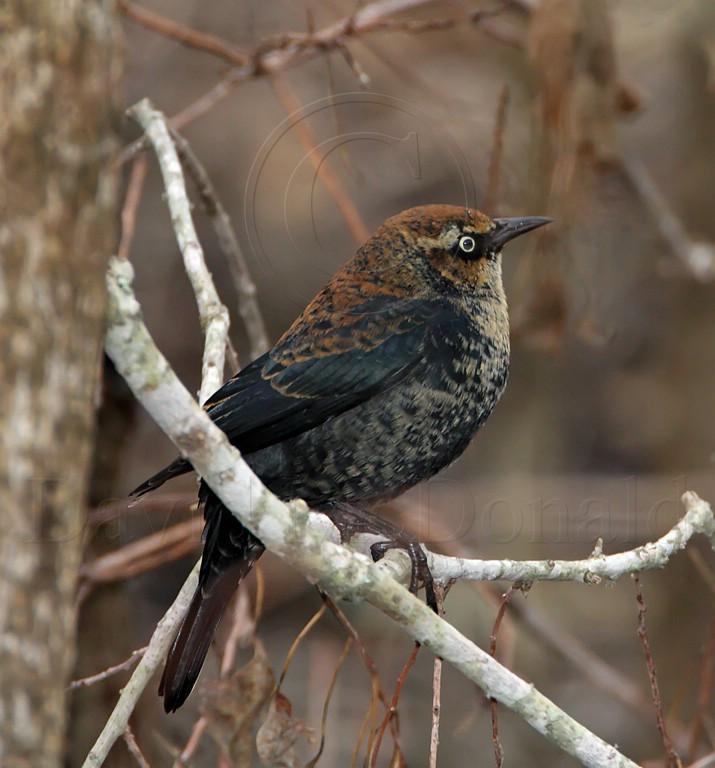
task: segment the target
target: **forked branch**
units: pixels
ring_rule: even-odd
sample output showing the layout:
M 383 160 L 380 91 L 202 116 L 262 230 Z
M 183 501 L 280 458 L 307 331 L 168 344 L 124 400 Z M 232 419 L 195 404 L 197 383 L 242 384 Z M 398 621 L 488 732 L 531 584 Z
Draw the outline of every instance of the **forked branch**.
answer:
M 636 768 L 636 764 L 578 722 L 438 616 L 393 577 L 406 578 L 408 567 L 398 552 L 376 565 L 363 553 L 339 544 L 339 534 L 327 517 L 310 511 L 302 501 L 284 503 L 266 488 L 176 376 L 148 333 L 132 288 L 133 272 L 129 261 L 116 259 L 111 262 L 107 281 L 109 302 L 106 350 L 140 402 L 233 514 L 271 549 L 331 595 L 365 599 L 398 623 L 407 633 L 478 685 L 488 697 L 513 710 L 546 738 L 586 766 Z M 457 578 L 520 581 L 574 579 L 588 584 L 662 566 L 697 533 L 707 536 L 715 549 L 715 519 L 708 504 L 689 491 L 683 498 L 688 513 L 666 534 L 657 541 L 628 552 L 607 556 L 596 554 L 582 561 L 480 561 L 429 554 L 434 577 L 445 582 Z M 122 693 L 119 702 L 84 764 L 87 768 L 101 766 L 113 743 L 125 733 L 129 717 L 153 672 L 160 666 L 197 582 L 195 567 L 175 602 L 159 624 L 142 659 Z M 201 309 L 200 296 L 216 296 L 210 275 L 200 261 L 200 247 L 190 231 L 178 232 L 185 227 L 188 204 L 182 173 L 164 173 L 172 219 L 184 253 L 187 272 L 197 267 L 204 282 L 196 297 Z M 159 130 L 148 104 L 136 110 L 138 116 L 153 132 L 152 141 L 159 153 L 167 153 L 166 143 L 173 145 L 167 130 Z

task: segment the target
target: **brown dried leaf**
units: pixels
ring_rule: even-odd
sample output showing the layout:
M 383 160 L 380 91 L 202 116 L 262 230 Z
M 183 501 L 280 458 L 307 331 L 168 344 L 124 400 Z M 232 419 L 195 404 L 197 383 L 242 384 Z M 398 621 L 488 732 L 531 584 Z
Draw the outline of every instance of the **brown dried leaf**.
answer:
M 273 672 L 268 664 L 266 654 L 260 643 L 256 643 L 254 655 L 250 661 L 228 677 L 214 680 L 202 686 L 202 714 L 207 718 L 209 733 L 222 751 L 233 765 L 250 765 L 253 751 L 253 730 L 263 708 L 271 695 L 274 685 L 274 677 Z
M 295 768 L 299 764 L 295 751 L 298 741 L 302 738 L 312 736 L 313 730 L 302 721 L 292 716 L 292 706 L 290 700 L 279 691 L 272 701 L 267 714 L 256 735 L 256 745 L 259 757 L 263 766 L 267 768 Z

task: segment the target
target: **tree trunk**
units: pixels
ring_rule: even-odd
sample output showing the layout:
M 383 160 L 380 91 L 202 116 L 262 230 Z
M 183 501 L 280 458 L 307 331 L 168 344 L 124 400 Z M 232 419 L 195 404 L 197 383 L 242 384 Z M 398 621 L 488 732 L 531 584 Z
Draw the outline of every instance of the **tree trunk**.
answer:
M 4 767 L 61 765 L 67 704 L 65 690 L 75 654 L 75 585 L 81 554 L 87 474 L 90 463 L 105 300 L 104 277 L 106 259 L 114 243 L 115 181 L 112 166 L 115 141 L 113 96 L 119 89 L 118 28 L 113 0 L 6 0 L 0 13 L 0 258 L 0 762 Z

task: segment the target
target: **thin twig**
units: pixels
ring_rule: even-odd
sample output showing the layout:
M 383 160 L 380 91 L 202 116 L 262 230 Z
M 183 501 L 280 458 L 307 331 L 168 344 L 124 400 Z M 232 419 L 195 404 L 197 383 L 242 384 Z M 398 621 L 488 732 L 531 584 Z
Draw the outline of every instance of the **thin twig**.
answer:
M 333 171 L 328 159 L 323 157 L 318 150 L 318 141 L 309 123 L 305 120 L 296 120 L 293 125 L 299 140 L 306 151 L 307 156 L 317 175 L 329 194 L 335 202 L 353 238 L 357 244 L 361 244 L 368 239 L 370 232 L 360 214 L 354 202 L 347 192 L 339 176 Z M 277 99 L 288 115 L 295 115 L 299 113 L 301 105 L 283 77 L 276 75 L 270 81 Z
M 144 497 L 136 500 L 129 500 L 125 498 L 106 501 L 88 511 L 87 521 L 90 526 L 95 527 L 109 523 L 131 514 L 161 512 L 165 513 L 165 520 L 175 515 L 182 515 L 196 511 L 197 507 L 196 493 L 170 493 L 166 492 Z
M 242 582 L 235 598 L 231 629 L 225 644 L 221 662 L 220 675 L 223 679 L 228 677 L 233 669 L 237 650 L 244 638 L 253 637 L 255 630 L 255 621 L 251 613 L 250 600 L 245 582 Z
M 228 312 L 219 297 L 205 262 L 203 252 L 193 222 L 181 165 L 164 116 L 152 106 L 147 98 L 130 108 L 129 114 L 137 120 L 144 130 L 155 150 L 162 174 L 174 231 L 183 257 L 185 269 L 193 288 L 205 339 L 199 400 L 202 404 L 220 387 L 224 379 L 225 352 L 227 343 L 229 323 Z
M 561 626 L 543 615 L 525 601 L 511 601 L 509 615 L 514 620 L 522 623 L 528 630 L 531 636 L 537 637 L 549 648 L 571 663 L 590 682 L 628 706 L 635 712 L 642 715 L 647 707 L 649 702 L 635 682 L 594 653 L 584 642 Z M 485 585 L 474 583 L 473 586 L 476 590 Z M 495 591 L 497 587 L 489 587 Z
M 645 619 L 647 610 L 642 591 L 639 576 L 634 573 L 633 578 L 635 586 L 638 611 L 638 636 L 643 649 L 647 667 L 653 703 L 656 711 L 657 726 L 661 737 L 666 756 L 668 768 L 680 768 L 682 764 L 675 750 L 668 734 L 658 682 L 656 669 L 647 631 Z
M 396 681 L 394 690 L 390 701 L 390 705 L 381 723 L 375 740 L 373 749 L 374 757 L 369 764 L 372 766 L 376 763 L 383 737 L 388 724 L 392 720 L 396 720 L 396 729 L 399 733 L 398 709 L 399 700 L 405 682 L 418 656 L 421 646 L 419 643 L 415 643 L 407 659 L 400 672 Z
M 512 586 L 503 594 L 500 603 L 491 632 L 489 651 L 492 657 L 496 658 L 498 634 L 508 606 L 516 588 Z M 499 733 L 498 716 L 498 703 L 496 699 L 491 698 L 490 703 L 492 730 L 492 741 L 494 752 L 496 768 L 502 768 L 503 764 L 503 749 Z
M 439 740 L 439 730 L 441 714 L 441 688 L 442 666 L 443 663 L 441 658 L 435 657 L 434 661 L 432 685 L 433 695 L 432 699 L 430 743 L 429 750 L 429 768 L 437 768 L 437 759 Z
M 289 649 L 279 678 L 274 687 L 273 697 L 279 692 L 284 681 L 293 659 L 301 643 L 318 623 L 324 614 L 326 609 L 326 605 L 322 604 L 295 637 Z
M 133 160 L 121 215 L 121 234 L 117 254 L 118 258 L 128 258 L 135 232 L 137 211 L 142 196 L 148 165 L 147 155 L 141 151 Z
M 127 684 L 123 688 L 118 701 L 83 764 L 83 768 L 97 768 L 103 764 L 109 751 L 119 736 L 125 732 L 131 715 L 144 689 L 164 659 L 179 627 L 187 612 L 192 597 L 198 583 L 199 561 L 195 565 L 178 594 L 172 605 L 159 622 L 142 658 Z
M 232 375 L 238 372 L 241 367 L 238 355 L 238 353 L 229 336 L 227 339 L 227 348 L 226 350 L 227 362 Z
M 429 768 L 437 768 L 437 761 L 439 741 L 439 734 L 441 715 L 441 694 L 442 660 L 439 656 L 435 656 L 433 664 L 432 693 L 431 725 L 428 762 Z M 445 593 L 445 589 L 441 586 L 435 585 L 435 595 L 438 611 L 441 616 L 444 612 L 443 608 Z
M 256 631 L 263 613 L 265 597 L 265 576 L 262 567 L 258 563 L 254 568 L 256 584 L 256 591 L 254 601 L 254 624 Z
M 370 677 L 372 698 L 369 711 L 370 715 L 369 722 L 372 723 L 374 719 L 377 701 L 381 703 L 386 710 L 388 706 L 377 667 L 377 666 L 356 629 L 345 614 L 329 596 L 321 591 L 321 596 L 324 602 L 352 638 L 357 646 L 361 660 Z M 372 732 L 368 742 L 368 753 L 371 753 L 373 734 Z M 394 737 L 397 742 L 397 733 L 392 722 L 389 723 Z
M 199 548 L 201 543 L 200 536 L 204 521 L 197 517 L 174 525 L 100 556 L 82 565 L 80 569 L 80 577 L 90 583 L 106 583 L 127 579 L 177 559 Z
M 357 768 L 359 755 L 363 740 L 368 733 L 368 740 L 366 760 L 370 762 L 370 738 L 369 733 L 374 711 L 374 696 L 371 695 L 370 705 L 366 711 L 361 722 L 356 741 L 353 751 L 351 761 L 350 768 Z M 370 768 L 374 768 L 373 763 L 368 762 Z
M 690 762 L 695 760 L 706 715 L 710 710 L 713 693 L 713 687 L 715 683 L 715 616 L 711 621 L 709 635 L 703 650 L 699 679 L 699 686 L 696 712 L 692 722 L 688 753 Z
M 309 28 L 307 32 L 289 32 L 274 36 L 262 41 L 251 50 L 243 50 L 222 39 L 177 22 L 126 0 L 120 0 L 120 7 L 128 17 L 157 33 L 192 48 L 217 57 L 252 76 L 273 73 L 320 51 L 330 51 L 344 46 L 347 39 L 375 31 L 399 31 L 418 33 L 446 30 L 463 23 L 475 24 L 503 13 L 507 4 L 496 5 L 492 10 L 477 9 L 455 16 L 442 16 L 429 19 L 403 19 L 393 18 L 399 13 L 426 5 L 435 0 L 378 0 L 337 21 L 317 30 Z
M 175 761 L 173 768 L 180 768 L 186 765 L 193 756 L 200 743 L 203 736 L 208 726 L 209 722 L 207 716 L 201 716 L 195 723 L 190 734 L 189 738 L 181 752 Z
M 128 0 L 118 0 L 119 9 L 129 18 L 135 22 L 165 37 L 171 38 L 183 45 L 212 54 L 236 66 L 244 66 L 250 62 L 250 55 L 240 49 L 213 35 L 201 32 L 193 28 L 170 19 Z
M 148 646 L 132 651 L 131 655 L 121 663 L 111 666 L 100 672 L 90 676 L 72 681 L 66 689 L 70 691 L 89 686 L 106 679 L 121 671 L 127 670 L 133 666 L 146 651 Z
M 236 86 L 246 81 L 246 68 L 232 70 L 206 92 L 202 94 L 170 118 L 169 125 L 177 130 L 181 130 L 187 126 L 205 115 L 232 93 Z M 130 151 L 128 146 L 126 151 Z
M 340 43 L 337 48 L 342 55 L 346 63 L 357 80 L 359 85 L 363 89 L 368 88 L 371 83 L 371 79 L 360 62 L 345 43 Z
M 378 694 L 379 699 L 384 706 L 387 707 L 387 701 L 381 683 L 377 666 L 356 629 L 336 603 L 326 594 L 321 591 L 321 597 L 326 605 L 356 643 L 362 662 L 368 673 Z
M 269 337 L 257 296 L 257 290 L 246 261 L 237 239 L 229 216 L 222 204 L 207 172 L 187 141 L 176 129 L 170 129 L 179 156 L 188 174 L 194 183 L 203 209 L 213 226 L 219 246 L 227 261 L 238 297 L 238 314 L 242 318 L 250 346 L 249 351 L 252 361 L 264 353 L 270 346 Z
M 321 724 L 321 731 L 319 747 L 314 757 L 306 763 L 305 768 L 315 768 L 323 752 L 325 744 L 326 736 L 327 716 L 331 699 L 338 677 L 340 671 L 354 643 L 353 637 L 348 636 L 344 644 L 343 649 L 335 667 L 331 678 L 322 709 Z
M 334 50 L 344 49 L 346 39 L 353 39 L 381 30 L 401 31 L 415 33 L 432 31 L 463 23 L 480 24 L 488 31 L 494 22 L 493 16 L 502 11 L 499 7 L 490 12 L 476 11 L 446 20 L 396 20 L 391 17 L 402 12 L 423 6 L 435 0 L 377 0 L 354 13 L 313 32 L 307 33 L 289 33 L 263 41 L 252 50 L 243 52 L 234 49 L 228 58 L 220 54 L 220 45 L 215 45 L 213 36 L 206 36 L 197 30 L 179 25 L 186 34 L 180 41 L 232 63 L 236 55 L 246 54 L 247 62 L 234 67 L 222 80 L 170 119 L 170 125 L 179 130 L 206 114 L 229 95 L 236 86 L 253 78 L 275 74 L 299 63 Z M 147 145 L 142 137 L 123 149 L 117 160 L 118 165 L 126 162 Z M 158 23 L 153 23 L 152 30 L 175 39 L 180 37 L 167 31 L 177 23 L 151 12 Z M 207 46 L 199 45 L 202 37 L 210 38 Z M 231 48 L 230 43 L 222 42 L 225 47 Z
M 209 112 L 229 95 L 237 85 L 245 80 L 245 70 L 237 69 L 231 71 L 209 89 L 167 120 L 168 125 L 173 129 L 180 130 Z M 130 161 L 140 152 L 148 147 L 149 143 L 146 133 L 124 147 L 119 153 L 114 166 L 119 167 Z
M 700 281 L 707 282 L 715 280 L 715 246 L 711 243 L 693 241 L 687 232 L 682 222 L 677 216 L 643 164 L 632 158 L 623 158 L 622 165 L 626 176 L 642 200 L 660 234 L 675 255 L 685 267 L 688 273 Z
M 149 764 L 142 752 L 130 727 L 128 725 L 124 732 L 123 737 L 130 753 L 141 768 L 150 768 Z

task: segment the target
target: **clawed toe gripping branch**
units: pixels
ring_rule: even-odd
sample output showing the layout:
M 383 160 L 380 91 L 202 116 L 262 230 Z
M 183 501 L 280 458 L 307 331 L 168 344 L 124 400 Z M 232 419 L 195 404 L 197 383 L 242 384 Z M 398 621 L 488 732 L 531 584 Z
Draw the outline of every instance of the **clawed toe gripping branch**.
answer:
M 286 504 L 271 494 L 179 380 L 149 335 L 132 289 L 133 269 L 126 260 L 112 259 L 107 279 L 109 303 L 106 351 L 143 406 L 226 505 L 270 549 L 334 597 L 348 596 L 365 600 L 392 618 L 404 631 L 478 685 L 487 697 L 514 711 L 550 741 L 586 766 L 637 766 L 614 747 L 606 743 L 445 621 L 405 588 L 413 569 L 410 559 L 403 551 L 391 551 L 377 564 L 366 553 L 375 540 L 356 536 L 350 547 L 340 544 L 339 532 L 327 516 L 310 511 L 301 500 Z M 683 496 L 687 514 L 667 533 L 657 541 L 623 553 L 605 556 L 596 554 L 582 561 L 550 561 L 470 560 L 424 552 L 434 580 L 443 584 L 455 579 L 521 581 L 572 580 L 589 584 L 663 566 L 696 534 L 707 536 L 715 549 L 715 519 L 709 505 L 691 492 Z M 145 129 L 162 167 L 172 221 L 204 322 L 206 349 L 204 356 L 202 395 L 213 390 L 222 371 L 227 329 L 227 313 L 219 301 L 195 234 L 179 159 L 162 115 L 144 101 L 132 110 Z M 117 705 L 84 763 L 87 768 L 102 765 L 114 742 L 126 732 L 129 718 L 146 684 L 162 662 L 185 613 L 196 584 L 198 566 L 193 569 L 176 600 L 157 627 L 147 649 L 118 700 Z

